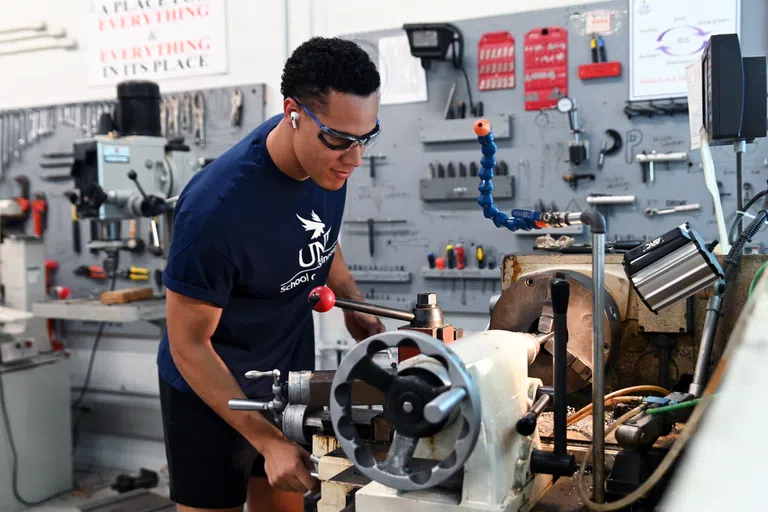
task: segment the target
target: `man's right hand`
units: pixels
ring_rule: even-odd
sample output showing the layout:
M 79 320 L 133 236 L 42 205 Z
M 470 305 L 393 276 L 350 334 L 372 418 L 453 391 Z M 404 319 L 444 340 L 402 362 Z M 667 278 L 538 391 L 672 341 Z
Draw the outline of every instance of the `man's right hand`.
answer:
M 262 448 L 262 454 L 265 459 L 265 470 L 269 483 L 273 487 L 283 491 L 305 493 L 314 488 L 317 481 L 311 476 L 309 468 L 313 468 L 309 453 L 300 446 L 284 438 L 275 438 Z

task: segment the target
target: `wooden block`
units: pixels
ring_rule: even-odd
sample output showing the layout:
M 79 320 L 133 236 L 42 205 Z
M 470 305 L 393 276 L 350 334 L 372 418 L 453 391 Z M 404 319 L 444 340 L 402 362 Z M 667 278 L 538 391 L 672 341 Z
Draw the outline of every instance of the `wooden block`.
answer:
M 331 479 L 353 465 L 344 455 L 343 452 L 337 456 L 333 454 L 327 454 L 321 457 L 318 466 L 318 479 L 323 482 Z
M 321 457 L 339 448 L 339 442 L 335 437 L 323 435 L 313 435 L 312 442 L 312 454 L 318 457 Z
M 378 442 L 391 442 L 394 431 L 393 425 L 383 416 L 378 416 L 373 419 L 373 430 L 374 440 Z
M 153 288 L 148 287 L 146 288 L 133 288 L 103 292 L 100 297 L 100 302 L 104 304 L 114 304 L 125 303 L 152 298 L 154 294 Z
M 321 493 L 322 497 L 318 504 L 318 512 L 320 512 L 322 503 L 323 510 L 330 510 L 339 511 L 346 507 L 348 494 L 354 491 L 357 487 L 350 484 L 335 482 L 323 482 L 321 485 Z

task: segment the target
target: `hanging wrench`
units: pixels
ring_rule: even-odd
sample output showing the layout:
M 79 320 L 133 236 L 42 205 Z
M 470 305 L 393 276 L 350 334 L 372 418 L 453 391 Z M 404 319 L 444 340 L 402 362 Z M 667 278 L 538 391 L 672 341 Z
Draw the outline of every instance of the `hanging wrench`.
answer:
M 167 118 L 168 120 L 167 111 L 167 103 L 165 98 L 162 98 L 160 102 L 160 114 L 161 134 L 163 137 L 167 137 Z
M 242 115 L 243 105 L 242 94 L 240 90 L 236 88 L 232 93 L 231 104 L 231 123 L 233 127 L 241 127 L 242 123 Z
M 195 125 L 194 142 L 202 148 L 205 148 L 205 100 L 203 94 L 199 91 L 195 93 L 193 101 L 194 115 Z
M 183 93 L 182 100 L 181 125 L 183 131 L 187 133 L 192 133 L 193 129 L 192 114 L 192 99 L 190 93 Z
M 700 204 L 696 203 L 695 204 L 683 205 L 665 209 L 648 208 L 644 210 L 645 215 L 649 217 L 653 217 L 659 215 L 663 215 L 680 212 L 696 210 L 700 209 Z
M 180 134 L 178 123 L 179 119 L 179 99 L 177 95 L 172 95 L 170 101 L 170 105 L 168 110 L 169 114 L 168 113 L 169 118 L 167 124 L 167 133 L 166 137 L 171 138 L 176 136 Z

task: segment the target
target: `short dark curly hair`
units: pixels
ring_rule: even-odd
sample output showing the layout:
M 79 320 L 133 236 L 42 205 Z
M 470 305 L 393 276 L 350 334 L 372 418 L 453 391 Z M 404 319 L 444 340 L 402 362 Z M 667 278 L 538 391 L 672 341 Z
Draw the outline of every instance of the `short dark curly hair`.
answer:
M 375 65 L 367 53 L 359 46 L 353 42 L 339 38 L 313 37 L 297 47 L 285 64 L 282 76 L 281 91 L 284 98 L 293 97 L 310 107 L 320 110 L 327 104 L 327 96 L 331 89 L 343 93 L 349 93 L 361 96 L 368 96 L 378 91 L 380 84 L 380 75 Z

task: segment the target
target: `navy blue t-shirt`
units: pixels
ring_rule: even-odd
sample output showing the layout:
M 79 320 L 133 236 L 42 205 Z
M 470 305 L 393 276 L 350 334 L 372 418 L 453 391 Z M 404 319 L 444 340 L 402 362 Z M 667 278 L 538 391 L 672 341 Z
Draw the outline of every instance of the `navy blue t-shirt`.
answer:
M 282 173 L 275 165 L 266 148 L 266 136 L 278 123 L 281 116 L 274 116 L 195 175 L 182 192 L 176 206 L 172 241 L 163 280 L 165 287 L 177 293 L 211 303 L 223 309 L 220 322 L 211 339 L 214 349 L 238 381 L 246 396 L 258 399 L 271 398 L 271 378 L 245 379 L 243 374 L 250 370 L 268 371 L 277 368 L 285 380 L 288 371 L 314 369 L 314 328 L 308 294 L 313 287 L 326 284 L 337 242 L 346 198 L 346 184 L 338 191 L 326 191 L 310 179 L 298 181 Z M 183 391 L 192 391 L 172 361 L 167 330 L 160 344 L 157 360 L 160 376 L 171 385 Z

